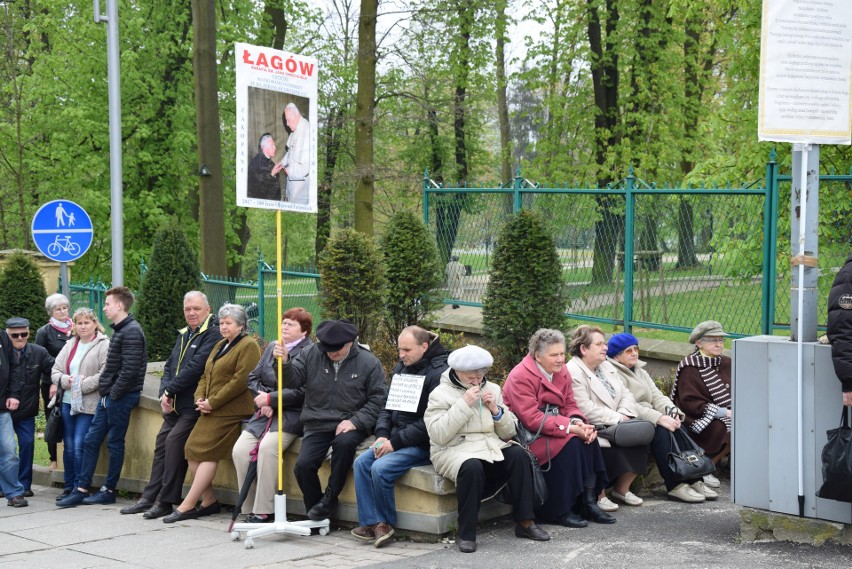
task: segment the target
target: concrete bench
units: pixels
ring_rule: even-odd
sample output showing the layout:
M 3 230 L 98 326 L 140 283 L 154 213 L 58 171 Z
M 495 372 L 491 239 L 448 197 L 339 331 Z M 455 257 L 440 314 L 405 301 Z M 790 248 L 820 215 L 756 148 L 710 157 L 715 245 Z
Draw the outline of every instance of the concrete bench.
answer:
M 411 469 L 396 484 L 396 499 L 398 517 L 397 528 L 428 534 L 444 534 L 454 529 L 457 517 L 457 506 L 454 483 L 436 474 L 431 464 Z M 126 449 L 119 489 L 139 494 L 148 483 L 156 436 L 162 424 L 162 416 L 157 396 L 162 363 L 149 364 L 143 395 L 138 406 L 133 412 L 126 440 Z M 284 452 L 284 488 L 287 495 L 288 514 L 305 515 L 301 492 L 292 471 L 301 445 L 300 438 Z M 214 482 L 217 497 L 223 504 L 235 504 L 239 492 L 235 469 L 231 459 L 220 462 Z M 335 520 L 357 523 L 357 513 L 354 476 L 351 470 L 334 515 Z M 511 512 L 512 508 L 490 499 L 481 507 L 480 520 L 491 519 Z M 103 483 L 108 461 L 108 453 L 103 445 L 93 485 L 98 486 Z M 60 469 L 49 474 L 51 482 L 62 484 L 63 476 L 60 451 Z M 319 473 L 324 486 L 329 474 L 329 464 L 326 460 Z M 191 481 L 191 474 L 188 474 L 184 489 L 185 495 Z M 366 441 L 362 448 L 368 447 Z

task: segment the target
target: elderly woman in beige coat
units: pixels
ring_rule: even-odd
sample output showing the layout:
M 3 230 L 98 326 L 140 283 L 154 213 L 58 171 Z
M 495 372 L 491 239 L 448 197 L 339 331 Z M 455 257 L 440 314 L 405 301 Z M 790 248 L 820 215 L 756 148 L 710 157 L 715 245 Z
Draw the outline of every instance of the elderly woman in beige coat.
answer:
M 507 485 L 512 497 L 516 537 L 542 541 L 550 540 L 550 536 L 534 523 L 532 477 L 529 459 L 521 447 L 508 441 L 516 434 L 516 416 L 503 405 L 499 385 L 486 381 L 485 374 L 494 361 L 489 352 L 477 346 L 469 345 L 450 354 L 447 361 L 449 368 L 442 376 L 439 385 L 431 392 L 424 417 L 431 444 L 430 455 L 437 473 L 454 481 L 458 503 L 458 547 L 461 552 L 470 553 L 476 551 L 476 525 L 481 499 Z
M 636 410 L 639 418 L 655 424 L 654 438 L 651 442 L 651 452 L 655 459 L 659 473 L 663 477 L 669 497 L 688 503 L 698 503 L 718 498 L 718 494 L 706 485 L 700 477 L 687 480 L 676 480 L 675 476 L 668 464 L 668 455 L 672 450 L 672 433 L 682 428 L 683 412 L 676 407 L 672 400 L 659 390 L 650 376 L 644 369 L 645 363 L 639 360 L 638 338 L 630 334 L 620 333 L 612 336 L 608 342 L 607 358 L 618 372 L 625 386 L 630 390 L 636 401 Z
M 573 331 L 569 350 L 573 357 L 567 365 L 571 378 L 576 402 L 590 424 L 608 426 L 637 417 L 636 403 L 630 391 L 623 384 L 616 369 L 606 360 L 607 345 L 600 327 L 583 325 Z M 630 491 L 630 486 L 636 476 L 647 472 L 647 461 L 650 448 L 649 444 L 627 447 L 614 447 L 606 440 L 599 438 L 609 481 L 613 483 L 612 498 L 621 503 L 632 506 L 642 506 L 643 500 Z M 612 512 L 619 507 L 602 492 L 599 498 L 598 505 L 601 510 Z

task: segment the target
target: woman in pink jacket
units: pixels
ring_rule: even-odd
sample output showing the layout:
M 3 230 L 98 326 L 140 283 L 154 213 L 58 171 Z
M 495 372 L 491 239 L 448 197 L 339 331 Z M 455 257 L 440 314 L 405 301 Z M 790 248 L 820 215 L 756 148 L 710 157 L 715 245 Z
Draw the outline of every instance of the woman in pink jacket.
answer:
M 549 491 L 549 499 L 536 512 L 537 518 L 569 527 L 586 527 L 588 520 L 606 524 L 615 523 L 615 518 L 598 507 L 597 496 L 607 483 L 606 471 L 594 427 L 589 424 L 574 400 L 571 378 L 565 364 L 565 337 L 559 330 L 540 329 L 530 338 L 528 355 L 510 372 L 503 386 L 504 401 L 528 430 L 535 434 L 541 427 L 541 436 L 530 447 L 540 462 Z

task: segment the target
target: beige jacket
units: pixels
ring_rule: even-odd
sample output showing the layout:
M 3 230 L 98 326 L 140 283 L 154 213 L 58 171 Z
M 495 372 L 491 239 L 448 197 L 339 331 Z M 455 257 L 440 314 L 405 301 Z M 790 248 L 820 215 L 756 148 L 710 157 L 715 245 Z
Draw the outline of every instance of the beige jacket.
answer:
M 81 391 L 83 395 L 83 414 L 95 414 L 99 397 L 98 389 L 100 375 L 104 368 L 109 347 L 109 338 L 102 333 L 98 332 L 91 345 L 82 360 L 79 371 L 81 378 Z M 76 336 L 67 342 L 56 358 L 51 374 L 52 383 L 61 387 L 65 390 L 71 389 L 71 376 L 67 374 L 67 365 L 73 347 L 80 341 Z
M 613 397 L 596 376 L 595 372 L 591 371 L 580 358 L 575 356 L 566 365 L 571 376 L 575 400 L 590 424 L 597 425 L 613 425 L 623 420 L 622 414 L 632 418 L 637 417 L 636 403 L 632 394 L 624 385 L 615 367 L 607 361 L 602 362 L 599 368 L 614 388 L 615 396 Z
M 638 418 L 652 422 L 656 425 L 660 417 L 667 412 L 667 408 L 676 407 L 672 400 L 662 393 L 657 387 L 650 375 L 644 370 L 645 362 L 638 361 L 635 368 L 631 370 L 614 359 L 608 358 L 608 360 L 618 372 L 624 385 L 629 389 L 636 402 L 636 410 Z M 678 410 L 679 414 L 683 420 L 683 413 Z
M 449 378 L 449 369 L 442 374 L 439 385 L 431 392 L 425 413 L 424 419 L 430 439 L 430 450 L 431 460 L 437 473 L 445 477 L 455 481 L 462 463 L 466 460 L 474 458 L 492 463 L 503 460 L 502 449 L 513 443 L 507 441 L 516 434 L 516 416 L 503 404 L 501 389 L 495 384 L 487 381 L 483 390 L 493 392 L 496 396 L 496 401 L 503 411 L 502 417 L 496 422 L 487 407 L 476 405 L 470 406 L 462 399 L 466 389 L 454 384 Z

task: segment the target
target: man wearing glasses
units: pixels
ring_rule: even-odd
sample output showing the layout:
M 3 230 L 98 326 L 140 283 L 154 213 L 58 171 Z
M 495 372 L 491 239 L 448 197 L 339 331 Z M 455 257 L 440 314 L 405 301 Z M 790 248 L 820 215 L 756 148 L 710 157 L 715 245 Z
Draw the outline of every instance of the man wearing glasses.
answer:
M 45 348 L 34 343 L 28 343 L 30 335 L 28 319 L 16 317 L 6 320 L 6 332 L 11 340 L 12 345 L 10 374 L 12 382 L 20 386 L 18 407 L 11 411 L 11 417 L 19 448 L 19 462 L 18 479 L 23 488 L 23 497 L 33 496 L 32 486 L 35 433 L 35 417 L 39 412 L 40 384 L 42 376 L 50 374 L 54 361 Z

